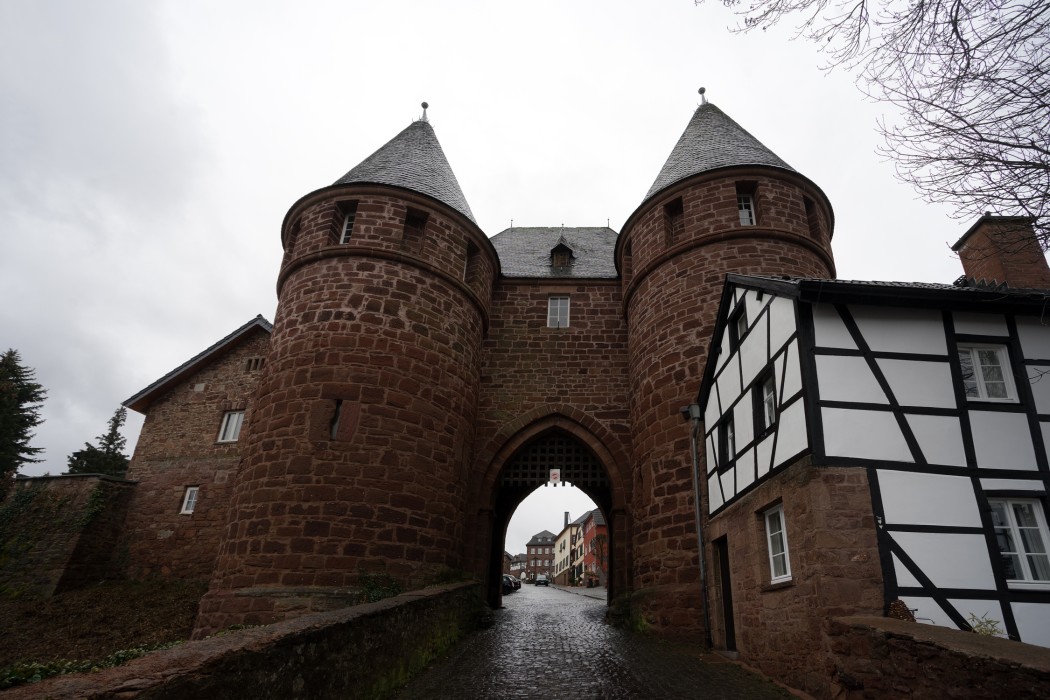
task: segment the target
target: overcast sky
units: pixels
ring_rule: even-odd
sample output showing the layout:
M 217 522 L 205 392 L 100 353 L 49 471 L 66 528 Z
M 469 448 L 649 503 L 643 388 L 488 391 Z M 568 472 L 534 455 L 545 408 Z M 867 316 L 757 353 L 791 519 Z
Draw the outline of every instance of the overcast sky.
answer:
M 641 201 L 695 109 L 701 85 L 709 99 L 827 193 L 836 212 L 834 247 L 840 278 L 950 282 L 962 272 L 948 248 L 972 222 L 952 220 L 948 208 L 923 204 L 875 154 L 877 117 L 894 118 L 883 106 L 864 100 L 846 72 L 823 73 L 813 44 L 791 40 L 791 27 L 744 36 L 728 31 L 737 20 L 716 0 L 695 7 L 692 0 L 502 3 L 466 0 L 446 4 L 411 0 L 283 2 L 8 0 L 0 7 L 0 349 L 15 347 L 49 393 L 33 445 L 45 449 L 45 462 L 22 470 L 29 475 L 63 472 L 69 454 L 102 433 L 118 404 L 257 314 L 274 319 L 282 215 L 301 195 L 333 182 L 421 115 L 420 102 L 428 100 L 430 120 L 481 228 L 491 237 L 508 226 L 612 226 L 617 231 Z M 560 530 L 565 509 L 575 518 L 591 506 L 583 496 L 578 502 L 522 506 L 512 523 L 506 549 L 519 553 L 532 533 Z M 133 447 L 142 418 L 132 413 L 126 432 Z

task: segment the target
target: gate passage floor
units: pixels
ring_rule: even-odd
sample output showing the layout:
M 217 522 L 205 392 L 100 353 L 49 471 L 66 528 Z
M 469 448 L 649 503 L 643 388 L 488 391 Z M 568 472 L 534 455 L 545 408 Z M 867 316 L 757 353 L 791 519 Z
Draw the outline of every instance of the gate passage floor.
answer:
M 617 629 L 605 623 L 606 602 L 558 588 L 526 585 L 503 599 L 504 608 L 495 612 L 496 624 L 465 639 L 416 678 L 396 696 L 401 700 L 432 700 L 436 698 L 492 699 L 541 698 L 546 700 L 709 699 L 726 698 L 756 700 L 793 697 L 765 679 L 727 661 L 701 660 L 698 647 L 674 644 Z

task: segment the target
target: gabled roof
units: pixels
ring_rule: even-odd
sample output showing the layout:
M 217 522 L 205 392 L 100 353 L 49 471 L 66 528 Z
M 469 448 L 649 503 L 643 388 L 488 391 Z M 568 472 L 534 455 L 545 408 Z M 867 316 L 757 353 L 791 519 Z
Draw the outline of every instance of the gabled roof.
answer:
M 550 531 L 544 530 L 533 536 L 527 544 L 527 546 L 537 546 L 551 544 L 555 541 L 556 535 Z
M 596 509 L 584 514 L 582 520 L 584 521 L 592 517 L 596 526 L 601 526 L 606 524 L 602 513 L 600 509 Z
M 618 233 L 607 227 L 514 227 L 505 230 L 494 236 L 490 240 L 499 257 L 502 274 L 507 277 L 538 278 L 615 279 L 617 275 L 613 257 L 613 253 Z M 552 266 L 551 251 L 560 244 L 564 245 L 572 251 L 573 258 L 571 266 L 556 268 Z
M 429 122 L 420 119 L 412 123 L 396 136 L 337 181 L 334 185 L 371 183 L 400 187 L 432 197 L 459 212 L 473 222 L 474 218 L 464 195 Z
M 123 402 L 122 405 L 143 414 L 155 400 L 204 366 L 220 358 L 243 341 L 256 329 L 271 333 L 273 328 L 272 324 L 259 314 L 253 319 L 167 374 Z
M 794 172 L 795 170 L 713 104 L 706 103 L 699 106 L 644 199 L 643 202 L 667 187 L 696 174 L 724 167 L 748 165 L 761 165 L 779 168 Z

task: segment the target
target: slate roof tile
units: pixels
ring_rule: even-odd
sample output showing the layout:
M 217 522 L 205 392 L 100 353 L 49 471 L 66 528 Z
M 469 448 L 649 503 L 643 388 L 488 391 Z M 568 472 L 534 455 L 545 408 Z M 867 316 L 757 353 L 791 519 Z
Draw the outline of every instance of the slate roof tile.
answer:
M 502 273 L 505 277 L 550 278 L 616 279 L 617 275 L 613 253 L 618 233 L 607 227 L 514 227 L 503 231 L 489 239 L 499 256 Z M 551 250 L 560 243 L 571 249 L 573 257 L 571 266 L 555 267 L 551 264 Z
M 464 195 L 429 122 L 420 120 L 412 123 L 396 136 L 333 184 L 373 183 L 401 187 L 433 197 L 454 209 L 471 220 L 475 220 Z

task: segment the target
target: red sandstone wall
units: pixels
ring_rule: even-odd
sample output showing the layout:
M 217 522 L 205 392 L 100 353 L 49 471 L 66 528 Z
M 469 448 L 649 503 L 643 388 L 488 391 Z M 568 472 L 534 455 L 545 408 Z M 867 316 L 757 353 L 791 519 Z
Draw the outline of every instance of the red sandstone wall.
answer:
M 269 334 L 259 328 L 230 352 L 177 386 L 149 407 L 126 478 L 137 482 L 127 520 L 129 556 L 128 569 L 131 576 L 166 576 L 189 579 L 208 579 L 214 570 L 220 535 L 225 524 L 229 500 L 229 491 L 245 442 L 251 415 L 247 415 L 238 443 L 216 442 L 225 411 L 247 409 L 260 377 L 260 371 L 246 371 L 246 359 L 268 355 Z M 187 515 L 180 514 L 186 486 L 200 487 L 195 513 Z
M 704 366 L 725 275 L 731 273 L 828 277 L 834 274 L 827 232 L 831 215 L 820 196 L 805 179 L 785 174 L 784 179 L 772 179 L 767 172 L 742 169 L 694 179 L 662 195 L 628 221 L 619 250 L 621 270 L 631 268 L 631 277 L 625 292 L 629 334 L 631 422 L 634 427 L 634 516 L 638 524 L 634 542 L 634 579 L 637 609 L 651 626 L 698 634 L 702 628 L 689 429 L 678 409 L 694 402 Z M 737 181 L 757 181 L 756 198 L 757 226 L 740 227 L 736 201 Z M 665 203 L 682 197 L 684 226 L 670 246 L 666 234 Z M 806 214 L 804 196 L 814 201 L 816 240 Z M 622 256 L 626 249 L 632 254 L 628 265 Z
M 727 536 L 737 648 L 743 660 L 788 685 L 820 696 L 835 668 L 825 648 L 823 630 L 826 619 L 846 615 L 881 615 L 883 610 L 883 584 L 866 470 L 853 467 L 813 467 L 805 459 L 758 486 L 707 522 L 706 538 L 709 542 Z M 779 502 L 783 502 L 792 580 L 771 586 L 763 512 Z M 711 586 L 709 599 L 715 647 L 724 648 L 725 630 L 718 559 L 710 545 L 707 549 Z
M 474 438 L 481 341 L 487 310 L 476 293 L 491 284 L 483 272 L 495 270 L 494 252 L 475 226 L 429 200 L 398 191 L 349 187 L 322 191 L 297 203 L 288 219 L 301 225 L 293 252 L 286 259 L 279 281 L 280 298 L 270 355 L 257 396 L 247 450 L 230 509 L 230 518 L 211 590 L 202 603 L 197 635 L 233 624 L 267 622 L 341 604 L 355 590 L 361 572 L 384 572 L 406 587 L 420 587 L 446 567 L 461 567 L 466 471 Z M 332 201 L 347 198 L 359 200 L 354 235 L 349 244 L 337 245 L 331 240 Z M 419 245 L 401 240 L 406 202 L 430 215 Z M 472 244 L 479 253 L 482 273 L 468 274 L 467 263 Z M 334 438 L 331 431 L 338 403 L 342 411 Z

